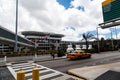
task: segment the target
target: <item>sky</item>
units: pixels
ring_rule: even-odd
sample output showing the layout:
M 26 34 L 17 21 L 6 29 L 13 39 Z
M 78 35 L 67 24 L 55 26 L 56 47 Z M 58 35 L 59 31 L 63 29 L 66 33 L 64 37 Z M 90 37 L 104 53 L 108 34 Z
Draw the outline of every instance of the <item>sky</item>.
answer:
M 19 34 L 23 31 L 34 31 L 51 32 L 65 35 L 66 36 L 62 38 L 62 40 L 67 41 L 80 41 L 82 38 L 82 34 L 84 33 L 88 33 L 88 32 L 96 36 L 96 28 L 99 27 L 98 24 L 103 23 L 102 9 L 101 2 L 105 1 L 103 0 L 17 0 L 19 1 L 18 6 L 19 7 L 18 12 L 18 30 Z M 15 32 L 15 14 L 16 0 L 0 0 L 0 25 L 6 28 L 11 31 Z M 111 38 L 111 30 L 114 38 L 116 39 L 116 31 L 117 33 L 117 39 L 120 39 L 120 27 L 118 26 L 117 25 L 115 30 L 115 27 L 104 29 L 98 28 L 99 36 L 100 39 L 102 37 L 106 39 Z

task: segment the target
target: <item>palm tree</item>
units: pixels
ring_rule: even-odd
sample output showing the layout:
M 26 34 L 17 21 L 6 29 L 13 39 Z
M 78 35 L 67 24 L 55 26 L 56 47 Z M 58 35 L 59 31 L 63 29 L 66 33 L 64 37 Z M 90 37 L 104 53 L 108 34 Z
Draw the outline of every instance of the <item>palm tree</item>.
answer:
M 88 33 L 86 34 L 84 33 L 82 34 L 83 38 L 82 40 L 85 40 L 86 46 L 87 51 L 89 46 L 88 41 L 90 39 L 94 39 L 95 38 L 93 34 Z

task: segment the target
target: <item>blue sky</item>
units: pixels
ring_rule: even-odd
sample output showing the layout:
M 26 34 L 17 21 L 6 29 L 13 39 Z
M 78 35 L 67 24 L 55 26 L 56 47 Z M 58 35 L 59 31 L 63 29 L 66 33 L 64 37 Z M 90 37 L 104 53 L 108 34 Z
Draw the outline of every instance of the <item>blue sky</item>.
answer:
M 71 8 L 71 3 L 70 5 L 71 1 L 75 1 L 73 0 L 57 0 L 57 2 L 65 7 L 66 9 Z M 81 6 L 79 6 L 78 9 L 81 9 L 81 7 L 84 8 L 84 6 L 79 7 Z M 92 1 L 94 0 L 89 0 Z
M 65 9 L 72 8 L 74 7 L 71 5 L 71 1 L 75 1 L 73 0 L 57 0 L 57 2 L 65 7 Z M 77 8 L 78 10 L 85 11 L 85 10 L 84 6 L 78 6 Z M 93 0 L 91 0 L 91 1 L 92 1 Z
M 63 5 L 66 9 L 70 8 L 71 4 L 70 6 L 71 1 L 74 1 L 72 0 L 58 0 L 56 1 L 60 3 L 59 4 Z

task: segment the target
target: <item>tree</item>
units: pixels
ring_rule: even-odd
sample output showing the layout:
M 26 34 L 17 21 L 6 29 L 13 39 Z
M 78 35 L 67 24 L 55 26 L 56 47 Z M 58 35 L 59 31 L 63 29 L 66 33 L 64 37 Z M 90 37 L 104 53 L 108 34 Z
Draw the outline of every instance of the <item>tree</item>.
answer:
M 53 45 L 51 46 L 52 50 L 55 50 L 56 46 L 55 48 L 55 45 Z
M 82 34 L 83 38 L 82 40 L 85 40 L 86 46 L 87 51 L 89 46 L 88 41 L 90 39 L 94 39 L 95 38 L 93 34 L 88 33 L 86 34 L 84 33 Z
M 100 41 L 100 51 L 105 51 L 106 49 L 107 48 L 105 39 L 102 37 Z

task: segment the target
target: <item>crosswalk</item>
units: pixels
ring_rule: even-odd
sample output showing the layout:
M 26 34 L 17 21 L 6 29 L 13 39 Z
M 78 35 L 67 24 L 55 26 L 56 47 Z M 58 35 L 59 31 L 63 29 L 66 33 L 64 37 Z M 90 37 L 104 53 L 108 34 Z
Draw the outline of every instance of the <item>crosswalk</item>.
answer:
M 52 69 L 45 67 L 41 65 L 39 65 L 35 63 L 25 62 L 27 63 L 10 64 L 12 65 L 7 66 L 7 67 L 14 77 L 16 80 L 16 73 L 21 69 L 25 71 L 25 74 L 26 80 L 32 80 L 32 71 L 33 67 L 37 66 L 40 70 L 39 72 L 40 74 L 40 80 L 76 80 L 71 76 L 66 74 Z

